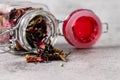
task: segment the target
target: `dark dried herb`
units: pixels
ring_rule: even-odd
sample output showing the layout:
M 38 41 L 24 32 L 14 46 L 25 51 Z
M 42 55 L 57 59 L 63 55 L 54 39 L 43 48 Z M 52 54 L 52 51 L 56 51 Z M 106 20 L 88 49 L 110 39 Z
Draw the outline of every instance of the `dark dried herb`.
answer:
M 61 50 L 54 48 L 51 44 L 51 42 L 49 38 L 48 37 L 47 33 L 47 29 L 46 18 L 44 16 L 38 15 L 39 16 L 35 16 L 29 23 L 26 30 L 26 38 L 29 44 L 32 48 L 35 48 L 39 50 L 38 52 L 39 53 L 35 55 L 37 56 L 32 56 L 29 54 L 26 55 L 26 61 L 29 62 L 46 62 L 54 60 L 62 60 L 66 62 L 67 61 L 66 58 L 68 55 L 69 54 L 65 53 Z M 15 25 L 19 19 L 26 11 L 34 9 L 35 8 L 27 7 L 29 8 L 14 9 L 11 11 L 10 16 L 10 21 L 12 25 Z M 23 49 L 17 41 L 16 44 L 16 50 L 21 50 Z M 49 40 L 49 43 L 44 41 L 45 40 L 47 39 Z
M 17 23 L 18 19 L 24 14 L 25 14 L 25 12 L 29 10 L 33 10 L 35 8 L 29 7 L 28 8 L 24 8 L 16 9 L 11 10 L 9 17 L 10 17 L 9 20 L 9 21 L 12 25 L 13 26 Z
M 40 14 L 39 16 L 37 16 L 31 20 L 28 26 L 26 31 L 27 35 L 27 39 L 30 45 L 34 48 L 38 48 L 40 50 L 38 55 L 37 56 L 37 57 L 31 57 L 36 59 L 27 58 L 27 60 L 26 58 L 27 62 L 47 62 L 53 60 L 60 60 L 67 61 L 66 58 L 67 54 L 60 50 L 54 48 L 51 44 L 52 43 L 46 43 L 42 40 L 45 38 L 47 38 L 47 27 L 44 17 L 43 18 Z M 42 61 L 37 60 L 37 58 L 40 58 L 41 60 Z

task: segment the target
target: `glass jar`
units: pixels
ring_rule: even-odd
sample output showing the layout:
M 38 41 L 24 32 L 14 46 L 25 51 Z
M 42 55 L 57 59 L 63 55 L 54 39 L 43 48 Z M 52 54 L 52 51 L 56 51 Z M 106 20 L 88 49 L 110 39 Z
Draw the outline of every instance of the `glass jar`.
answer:
M 58 24 L 62 22 L 63 22 L 63 33 L 66 40 L 73 46 L 77 48 L 88 48 L 95 44 L 99 38 L 101 34 L 102 30 L 102 25 L 100 20 L 96 14 L 95 15 L 93 11 L 86 9 L 82 9 L 76 10 L 69 15 L 64 21 L 57 20 L 53 14 L 51 14 L 47 6 L 46 5 L 29 2 L 7 2 L 7 4 L 0 4 L 0 18 L 1 16 L 0 25 L 0 38 L 2 43 L 4 43 L 6 39 L 8 42 L 8 46 L 12 49 L 17 48 L 17 50 L 21 50 L 22 49 L 31 52 L 37 53 L 38 49 L 31 43 L 30 42 L 27 37 L 29 36 L 27 34 L 28 26 L 33 22 L 31 21 L 37 17 L 42 17 L 42 21 L 45 21 L 46 29 L 46 35 L 45 39 L 41 39 L 41 41 L 43 41 L 47 43 L 51 43 L 53 46 L 55 42 L 58 35 L 62 33 L 59 33 Z M 17 11 L 17 12 L 14 11 L 18 10 Z M 40 35 L 39 33 L 38 37 Z
M 26 2 L 9 2 L 6 4 L 1 4 L 0 11 L 0 16 L 4 17 L 6 21 L 2 20 L 1 21 L 0 20 L 1 24 L 5 24 L 0 26 L 1 30 L 0 35 L 1 37 L 0 38 L 2 43 L 7 43 L 5 42 L 6 38 L 9 44 L 8 46 L 13 49 L 16 48 L 18 49 L 16 50 L 24 50 L 32 52 L 37 52 L 37 49 L 32 46 L 31 45 L 28 40 L 26 34 L 27 34 L 26 31 L 31 20 L 36 17 L 40 16 L 45 19 L 45 23 L 47 27 L 47 36 L 45 40 L 43 41 L 46 41 L 48 44 L 50 39 L 52 45 L 54 44 L 57 36 L 58 27 L 58 23 L 56 19 L 49 11 L 46 5 L 42 4 L 39 4 L 30 2 L 24 3 Z M 7 18 L 5 17 L 3 16 L 7 16 Z M 7 24 L 8 26 L 4 25 Z M 5 8 L 6 10 L 3 9 Z

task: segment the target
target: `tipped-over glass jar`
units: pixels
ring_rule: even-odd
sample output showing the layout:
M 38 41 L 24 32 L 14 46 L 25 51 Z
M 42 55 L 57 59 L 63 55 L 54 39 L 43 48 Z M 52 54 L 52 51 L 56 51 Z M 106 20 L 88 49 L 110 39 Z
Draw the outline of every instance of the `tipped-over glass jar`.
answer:
M 52 45 L 54 44 L 56 39 L 59 34 L 58 24 L 62 21 L 56 19 L 54 15 L 50 13 L 46 5 L 28 2 L 27 3 L 21 2 L 18 5 L 18 1 L 17 3 L 12 2 L 8 3 L 7 1 L 7 5 L 5 4 L 0 4 L 0 42 L 2 43 L 6 43 L 7 41 L 7 45 L 5 46 L 9 46 L 12 49 L 21 50 L 25 50 L 29 52 L 32 52 L 37 53 L 39 45 L 45 43 L 51 43 Z M 69 15 L 63 22 L 63 33 L 66 40 L 73 46 L 77 48 L 88 48 L 95 44 L 96 42 L 99 38 L 101 34 L 102 29 L 102 25 L 100 20 L 91 10 L 85 9 L 78 9 L 80 10 L 76 10 Z M 43 47 L 45 46 L 40 45 Z

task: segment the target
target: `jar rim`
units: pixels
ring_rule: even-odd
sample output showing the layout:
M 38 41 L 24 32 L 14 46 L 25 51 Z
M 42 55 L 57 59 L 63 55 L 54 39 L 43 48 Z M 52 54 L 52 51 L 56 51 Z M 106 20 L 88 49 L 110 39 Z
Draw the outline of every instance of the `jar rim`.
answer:
M 58 30 L 58 24 L 55 17 L 49 12 L 48 11 L 40 10 L 31 10 L 29 11 L 28 11 L 20 18 L 19 23 L 19 30 L 18 34 L 19 38 L 18 36 L 19 39 L 18 39 L 21 45 L 25 50 L 29 50 L 30 51 L 34 49 L 29 45 L 28 41 L 27 43 L 26 34 L 26 30 L 27 26 L 29 23 L 35 16 L 40 15 L 44 17 L 45 17 L 51 21 L 50 23 L 46 23 L 50 25 L 49 27 L 54 28 L 50 30 L 52 30 L 51 33 L 52 31 L 51 35 L 48 36 L 49 39 L 50 37 L 51 43 L 53 46 L 56 40 L 57 35 L 58 36 L 57 34 Z

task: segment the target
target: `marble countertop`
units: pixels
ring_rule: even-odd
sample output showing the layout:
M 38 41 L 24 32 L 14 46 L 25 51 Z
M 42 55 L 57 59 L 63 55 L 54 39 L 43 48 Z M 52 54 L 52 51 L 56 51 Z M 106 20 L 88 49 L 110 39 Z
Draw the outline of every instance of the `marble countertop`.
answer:
M 68 62 L 57 61 L 53 61 L 49 63 L 40 63 L 36 64 L 30 63 L 30 64 L 25 62 L 25 57 L 24 55 L 20 55 L 12 54 L 8 52 L 0 52 L 0 80 L 119 80 L 120 78 L 120 29 L 120 2 L 119 0 L 92 0 L 68 0 L 58 0 L 49 0 L 51 1 L 45 0 L 41 0 L 37 1 L 33 0 L 26 0 L 26 1 L 38 2 L 39 3 L 43 3 L 47 5 L 50 9 L 51 12 L 59 19 L 64 20 L 65 17 L 71 12 L 79 8 L 85 8 L 93 10 L 99 17 L 100 18 L 102 22 L 107 22 L 109 25 L 109 32 L 107 33 L 103 33 L 100 39 L 92 48 L 88 49 L 76 49 L 67 43 L 64 37 L 58 37 L 58 41 L 57 41 L 55 46 L 67 52 L 71 52 L 71 53 L 68 58 Z M 0 2 L 6 2 L 10 0 L 8 0 L 0 0 Z M 61 67 L 61 64 L 63 64 L 63 67 Z M 22 0 L 20 1 L 25 1 L 25 0 Z

